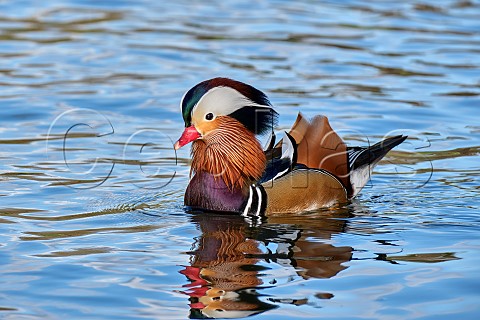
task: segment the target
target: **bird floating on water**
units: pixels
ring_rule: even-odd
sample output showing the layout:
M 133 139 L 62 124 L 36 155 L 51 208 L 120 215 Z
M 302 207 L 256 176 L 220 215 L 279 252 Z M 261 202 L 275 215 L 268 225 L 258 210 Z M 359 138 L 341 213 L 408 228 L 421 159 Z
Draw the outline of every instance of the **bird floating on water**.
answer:
M 403 135 L 393 136 L 368 147 L 348 147 L 330 126 L 327 117 L 319 115 L 308 121 L 300 112 L 290 131 L 277 144 L 273 131 L 278 115 L 266 95 L 261 91 L 247 84 L 227 78 L 215 78 L 199 83 L 185 93 L 181 101 L 181 110 L 185 126 L 183 133 L 174 146 L 176 150 L 192 142 L 191 178 L 184 197 L 185 205 L 195 210 L 236 213 L 246 216 L 261 217 L 270 215 L 305 212 L 340 205 L 355 197 L 368 181 L 373 168 L 390 150 L 404 141 L 408 137 Z M 271 135 L 268 144 L 263 148 L 256 136 L 267 134 Z

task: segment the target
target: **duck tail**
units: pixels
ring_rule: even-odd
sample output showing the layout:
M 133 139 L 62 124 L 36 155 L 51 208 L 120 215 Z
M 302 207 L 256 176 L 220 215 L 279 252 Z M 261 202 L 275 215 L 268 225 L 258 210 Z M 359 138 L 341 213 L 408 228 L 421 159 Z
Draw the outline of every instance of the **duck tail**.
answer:
M 352 192 L 351 197 L 354 197 L 366 184 L 370 178 L 373 169 L 378 162 L 392 149 L 406 140 L 408 136 L 398 135 L 383 140 L 369 147 L 353 147 L 347 148 L 350 182 L 352 186 Z

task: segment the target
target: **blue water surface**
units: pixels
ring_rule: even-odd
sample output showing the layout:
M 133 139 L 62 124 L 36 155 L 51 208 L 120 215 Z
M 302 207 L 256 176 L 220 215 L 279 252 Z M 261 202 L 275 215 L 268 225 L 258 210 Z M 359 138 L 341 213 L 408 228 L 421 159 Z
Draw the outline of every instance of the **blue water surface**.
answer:
M 274 319 L 477 319 L 480 315 L 480 219 L 478 214 L 480 201 L 480 2 L 459 0 L 367 1 L 150 1 L 44 1 L 0 0 L 0 319 L 183 319 L 200 317 Z M 278 133 L 291 127 L 299 111 L 308 116 L 324 114 L 349 145 L 368 145 L 389 135 L 408 134 L 410 139 L 395 149 L 376 167 L 371 181 L 347 207 L 295 216 L 270 218 L 264 224 L 252 224 L 238 217 L 190 213 L 183 208 L 183 194 L 189 179 L 189 148 L 174 152 L 172 145 L 184 128 L 178 105 L 183 93 L 198 82 L 220 75 L 247 82 L 264 91 L 280 113 Z

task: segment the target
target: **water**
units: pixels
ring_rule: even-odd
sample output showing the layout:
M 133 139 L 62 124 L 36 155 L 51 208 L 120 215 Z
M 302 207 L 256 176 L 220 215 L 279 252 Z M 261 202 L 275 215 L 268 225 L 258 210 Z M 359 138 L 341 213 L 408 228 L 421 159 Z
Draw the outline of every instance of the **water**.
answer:
M 479 202 L 480 104 L 480 3 L 476 1 L 321 1 L 259 1 L 247 4 L 239 1 L 179 2 L 168 4 L 160 1 L 0 1 L 0 319 L 182 319 L 204 315 L 226 317 L 254 315 L 256 319 L 320 318 L 325 319 L 476 319 L 480 314 Z M 364 145 L 381 139 L 385 134 L 407 134 L 411 137 L 377 167 L 372 181 L 352 204 L 339 210 L 269 220 L 261 226 L 251 226 L 237 217 L 190 214 L 182 209 L 183 193 L 188 181 L 188 147 L 175 154 L 171 147 L 184 125 L 177 106 L 184 92 L 199 81 L 215 76 L 227 76 L 252 84 L 267 93 L 281 115 L 278 131 L 289 128 L 300 110 L 309 117 L 319 113 L 329 116 L 332 124 L 349 143 Z

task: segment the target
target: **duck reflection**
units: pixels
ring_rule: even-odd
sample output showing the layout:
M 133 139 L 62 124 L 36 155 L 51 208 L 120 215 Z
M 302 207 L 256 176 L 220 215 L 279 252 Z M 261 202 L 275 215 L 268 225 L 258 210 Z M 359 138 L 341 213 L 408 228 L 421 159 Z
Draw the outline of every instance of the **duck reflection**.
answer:
M 291 281 L 295 278 L 330 278 L 346 268 L 342 263 L 349 261 L 352 256 L 352 247 L 336 247 L 321 240 L 328 240 L 332 235 L 344 231 L 346 221 L 325 219 L 315 220 L 313 227 L 310 218 L 303 227 L 301 221 L 286 223 L 280 219 L 270 219 L 268 223 L 253 227 L 241 217 L 235 216 L 206 214 L 192 214 L 192 219 L 201 232 L 201 236 L 194 242 L 191 253 L 190 264 L 180 271 L 190 281 L 182 292 L 190 297 L 190 318 L 237 318 L 250 316 L 276 308 L 278 303 L 301 304 L 308 303 L 307 299 L 291 299 L 267 297 L 259 292 L 263 289 L 271 287 L 285 280 L 284 271 L 277 279 L 271 269 L 287 269 L 293 276 L 289 276 L 286 281 Z M 317 297 L 330 299 L 333 295 L 326 293 L 318 293 Z

